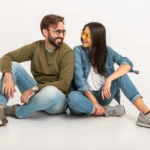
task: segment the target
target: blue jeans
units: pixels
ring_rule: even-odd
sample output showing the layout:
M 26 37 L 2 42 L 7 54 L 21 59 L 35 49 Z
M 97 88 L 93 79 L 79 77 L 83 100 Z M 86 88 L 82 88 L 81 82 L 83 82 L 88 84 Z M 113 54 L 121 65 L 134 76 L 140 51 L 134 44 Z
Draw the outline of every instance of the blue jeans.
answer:
M 106 99 L 102 100 L 101 94 L 102 90 L 103 87 L 100 88 L 99 91 L 92 91 L 93 95 L 95 96 L 98 101 L 100 105 L 105 106 L 110 104 L 118 90 L 119 89 L 121 89 L 125 95 L 130 101 L 130 102 L 134 103 L 134 101 L 141 97 L 141 96 L 132 82 L 128 76 L 129 75 L 125 75 L 113 81 L 111 87 L 110 92 L 111 90 L 111 97 L 110 99 Z M 95 111 L 95 107 L 94 105 L 82 92 L 78 91 L 72 91 L 68 96 L 67 101 L 70 110 L 72 114 L 76 115 L 93 114 Z
M 30 99 L 28 104 L 25 104 L 21 106 L 16 109 L 16 116 L 19 118 L 26 118 L 32 114 L 34 112 L 42 110 L 49 114 L 60 114 L 65 112 L 67 108 L 66 96 L 59 90 L 56 87 L 52 86 L 48 86 L 43 88 L 40 91 L 32 97 Z M 26 71 L 19 63 L 13 62 L 12 63 L 12 73 L 15 85 L 17 85 L 18 88 L 21 93 L 39 84 L 26 72 Z M 0 104 L 4 106 L 6 108 L 7 103 L 8 101 L 8 97 L 2 94 L 2 90 L 3 76 L 0 80 Z

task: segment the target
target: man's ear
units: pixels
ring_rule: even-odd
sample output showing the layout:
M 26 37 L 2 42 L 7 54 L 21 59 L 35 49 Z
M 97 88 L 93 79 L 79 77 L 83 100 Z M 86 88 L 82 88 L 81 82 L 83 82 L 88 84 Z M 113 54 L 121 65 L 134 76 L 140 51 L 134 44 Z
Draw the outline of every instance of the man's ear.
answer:
M 47 29 L 43 29 L 42 32 L 45 37 L 49 36 L 48 35 L 48 33 Z

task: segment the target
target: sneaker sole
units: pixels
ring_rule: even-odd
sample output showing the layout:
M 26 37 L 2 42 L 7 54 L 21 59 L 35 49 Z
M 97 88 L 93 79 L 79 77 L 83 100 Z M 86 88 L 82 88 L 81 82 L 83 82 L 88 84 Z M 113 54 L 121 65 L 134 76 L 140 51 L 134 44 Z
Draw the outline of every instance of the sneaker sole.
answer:
M 144 124 L 140 122 L 135 123 L 139 126 L 150 128 L 150 125 Z

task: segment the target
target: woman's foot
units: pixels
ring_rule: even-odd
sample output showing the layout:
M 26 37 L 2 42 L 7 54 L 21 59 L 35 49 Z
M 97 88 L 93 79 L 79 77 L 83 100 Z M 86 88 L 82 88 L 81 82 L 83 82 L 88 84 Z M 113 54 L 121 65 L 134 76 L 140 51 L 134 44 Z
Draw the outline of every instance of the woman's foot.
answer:
M 105 111 L 105 117 L 116 116 L 116 117 L 120 117 L 124 115 L 125 115 L 125 109 L 123 105 L 118 105 L 114 106 L 106 106 L 104 107 Z
M 149 112 L 146 114 L 145 114 L 142 112 L 140 112 L 138 119 L 136 123 L 138 125 L 143 127 L 147 127 L 150 128 L 150 112 Z

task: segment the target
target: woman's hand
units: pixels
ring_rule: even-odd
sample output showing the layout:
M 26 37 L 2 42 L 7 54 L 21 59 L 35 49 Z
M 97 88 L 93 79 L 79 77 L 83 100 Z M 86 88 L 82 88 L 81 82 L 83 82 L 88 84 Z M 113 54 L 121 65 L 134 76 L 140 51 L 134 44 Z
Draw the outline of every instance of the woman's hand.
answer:
M 104 115 L 105 113 L 105 111 L 103 107 L 99 104 L 95 104 L 95 108 L 96 108 L 94 115 Z
M 110 91 L 111 83 L 112 83 L 111 79 L 107 78 L 103 87 L 102 91 L 101 95 L 102 93 L 102 98 L 104 101 L 105 97 L 108 99 L 112 98 L 111 97 L 111 92 Z

